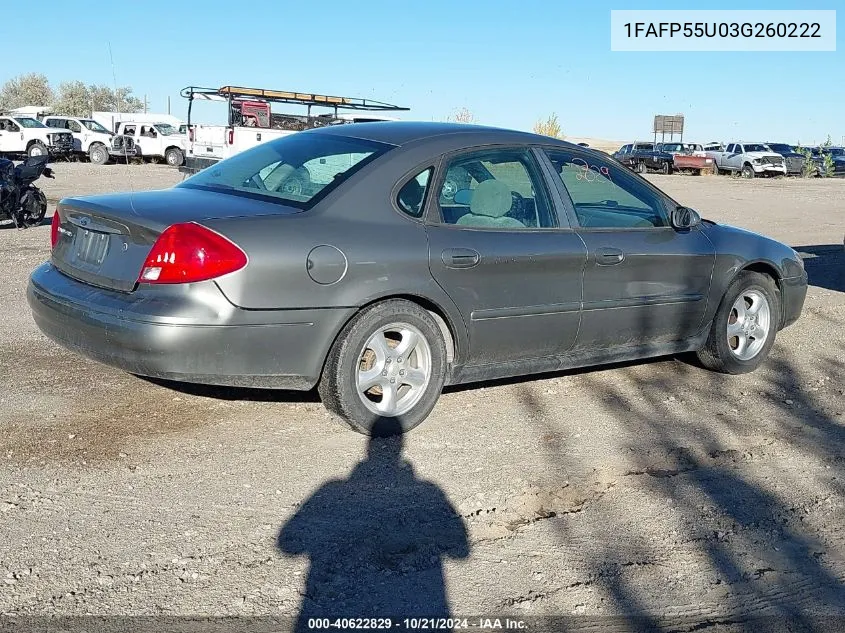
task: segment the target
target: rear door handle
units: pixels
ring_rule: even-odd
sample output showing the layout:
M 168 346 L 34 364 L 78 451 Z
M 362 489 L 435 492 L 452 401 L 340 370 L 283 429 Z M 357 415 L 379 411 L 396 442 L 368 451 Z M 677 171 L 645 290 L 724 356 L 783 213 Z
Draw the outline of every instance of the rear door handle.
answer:
M 599 249 L 596 253 L 596 261 L 598 265 L 613 265 L 621 263 L 624 258 L 624 253 L 619 249 L 607 247 Z
M 448 268 L 456 269 L 463 268 L 471 268 L 477 265 L 480 261 L 480 254 L 472 249 L 462 248 L 456 248 L 452 249 L 447 249 L 442 252 L 441 258 L 444 264 Z

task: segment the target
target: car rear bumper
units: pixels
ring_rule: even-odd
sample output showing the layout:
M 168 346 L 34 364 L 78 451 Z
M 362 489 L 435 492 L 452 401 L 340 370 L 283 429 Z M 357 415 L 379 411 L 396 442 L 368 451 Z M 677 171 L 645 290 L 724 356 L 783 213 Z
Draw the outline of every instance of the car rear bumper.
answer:
M 35 321 L 44 334 L 62 346 L 92 359 L 134 374 L 178 381 L 218 385 L 306 390 L 316 386 L 328 350 L 337 333 L 352 313 L 352 309 L 276 310 L 242 310 L 228 302 L 213 282 L 166 288 L 162 286 L 125 293 L 93 287 L 66 276 L 49 263 L 44 263 L 31 274 L 26 295 Z
M 797 321 L 801 314 L 805 300 L 808 288 L 808 277 L 806 271 L 803 276 L 783 279 L 781 283 L 781 290 L 783 306 L 782 311 L 783 312 L 781 329 L 789 326 Z

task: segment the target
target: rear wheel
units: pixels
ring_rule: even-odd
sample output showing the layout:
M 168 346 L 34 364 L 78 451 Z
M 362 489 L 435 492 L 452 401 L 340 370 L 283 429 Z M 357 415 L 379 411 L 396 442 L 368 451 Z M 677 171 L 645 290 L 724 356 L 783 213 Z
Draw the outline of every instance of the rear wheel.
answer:
M 746 163 L 742 168 L 741 173 L 742 177 L 748 179 L 753 179 L 756 175 L 754 170 L 750 164 Z
M 30 145 L 27 149 L 27 156 L 31 158 L 31 157 L 35 157 L 44 156 L 48 154 L 48 149 L 43 143 L 36 141 Z
M 779 321 L 780 309 L 777 288 L 773 279 L 769 276 L 754 272 L 747 271 L 739 274 L 731 284 L 725 294 L 714 318 L 706 344 L 697 354 L 702 364 L 709 369 L 723 373 L 740 374 L 755 370 L 765 359 L 774 343 Z
M 671 167 L 668 161 L 664 161 L 661 166 L 661 173 L 665 175 L 667 175 L 671 173 Z
M 177 148 L 168 148 L 165 153 L 165 159 L 168 165 L 173 166 L 179 166 L 183 163 L 184 157 L 182 151 Z
M 109 153 L 105 146 L 98 143 L 91 146 L 89 150 L 89 158 L 91 163 L 99 165 L 105 164 L 109 158 Z
M 635 165 L 635 171 L 640 174 L 644 174 L 647 173 L 647 167 L 645 163 L 643 162 L 637 162 Z
M 446 368 L 446 348 L 440 329 L 429 313 L 418 305 L 404 300 L 389 300 L 366 308 L 345 327 L 332 347 L 325 365 L 319 386 L 319 393 L 325 406 L 354 430 L 369 435 L 397 434 L 409 431 L 426 419 L 438 400 L 445 380 Z

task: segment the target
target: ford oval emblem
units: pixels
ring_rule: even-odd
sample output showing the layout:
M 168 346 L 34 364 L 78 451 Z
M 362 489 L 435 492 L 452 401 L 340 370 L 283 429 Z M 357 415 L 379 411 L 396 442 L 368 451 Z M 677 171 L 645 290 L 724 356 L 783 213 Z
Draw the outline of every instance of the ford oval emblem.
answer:
M 80 219 L 80 225 L 83 226 L 88 226 L 89 222 L 89 219 L 86 217 L 84 217 Z

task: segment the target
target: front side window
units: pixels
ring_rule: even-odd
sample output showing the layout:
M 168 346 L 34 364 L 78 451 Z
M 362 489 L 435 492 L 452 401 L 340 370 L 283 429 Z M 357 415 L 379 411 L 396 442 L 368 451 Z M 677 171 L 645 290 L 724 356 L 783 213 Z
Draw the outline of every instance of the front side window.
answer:
M 134 136 L 136 132 L 136 126 L 134 125 L 126 125 L 123 130 L 123 134 L 131 136 Z
M 424 204 L 433 169 L 434 168 L 427 168 L 406 182 L 401 188 L 397 196 L 397 204 L 402 211 L 408 215 L 415 218 L 421 217 L 424 209 Z
M 205 169 L 176 186 L 195 187 L 231 194 L 253 196 L 281 201 L 305 209 L 309 208 L 370 161 L 390 150 L 394 146 L 367 140 L 307 132 L 287 136 L 254 147 Z
M 566 150 L 546 150 L 547 155 L 570 197 L 580 226 L 586 228 L 645 228 L 669 226 L 667 214 L 659 197 L 648 185 L 625 169 L 596 157 L 577 155 Z
M 69 119 L 66 123 L 66 128 L 70 130 L 75 133 L 79 133 L 83 130 L 78 122 Z
M 552 228 L 557 226 L 543 182 L 536 164 L 529 152 L 525 150 L 502 149 L 485 151 L 461 156 L 453 160 L 447 169 L 441 189 L 439 201 L 444 223 L 472 227 L 517 229 L 534 228 Z
M 80 121 L 87 129 L 93 132 L 106 133 L 110 133 L 106 128 L 96 121 L 88 119 L 84 119 Z

